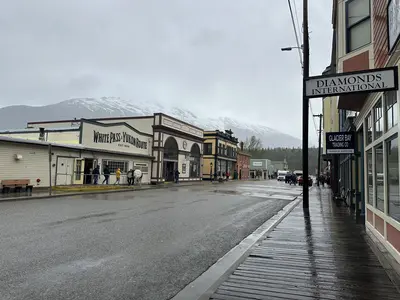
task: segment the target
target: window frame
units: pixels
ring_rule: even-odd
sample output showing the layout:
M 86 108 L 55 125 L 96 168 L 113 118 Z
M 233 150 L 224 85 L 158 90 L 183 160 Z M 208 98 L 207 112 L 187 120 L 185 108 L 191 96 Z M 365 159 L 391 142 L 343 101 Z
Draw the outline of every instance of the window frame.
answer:
M 385 127 L 384 116 L 384 105 L 383 98 L 382 96 L 378 98 L 372 109 L 372 119 L 373 129 L 372 127 L 373 132 L 372 141 L 374 141 L 382 137 L 385 132 L 384 125 Z M 377 123 L 380 123 L 380 134 L 378 137 L 377 132 Z M 380 111 L 380 116 L 379 114 Z
M 212 143 L 204 143 L 204 150 L 203 148 L 204 155 L 212 155 L 213 150 Z M 211 151 L 208 151 L 209 150 Z
M 105 159 L 103 159 L 102 162 L 102 169 L 101 171 L 103 172 L 105 166 L 109 165 L 110 174 L 115 174 L 116 170 L 117 167 L 110 167 L 110 163 L 123 163 L 124 165 L 123 169 L 121 169 L 121 173 L 123 174 L 128 172 L 129 166 L 129 161 L 123 160 Z
M 355 1 L 366 1 L 364 0 L 347 0 L 345 4 L 345 34 L 346 46 L 345 46 L 347 54 L 353 52 L 366 46 L 367 45 L 371 44 L 372 40 L 372 30 L 371 9 L 371 2 L 372 1 L 368 0 L 369 4 L 368 9 L 368 16 L 365 17 L 361 19 L 355 23 L 351 25 L 349 25 L 349 4 Z M 368 20 L 370 21 L 370 25 L 369 36 L 370 34 L 369 42 L 357 48 L 353 49 L 350 48 L 351 44 L 350 42 L 351 36 L 351 30 L 361 24 Z
M 399 133 L 397 133 L 384 140 L 384 142 L 386 146 L 385 149 L 385 166 L 386 164 L 385 176 L 386 180 L 385 181 L 385 192 L 387 196 L 387 200 L 386 207 L 387 211 L 386 215 L 396 221 L 400 223 L 400 218 L 396 218 L 391 214 L 390 205 L 390 200 L 389 193 L 390 195 L 389 182 L 389 178 L 390 180 L 389 173 L 389 167 L 388 169 L 389 163 L 389 158 L 388 153 L 389 149 L 388 144 L 394 140 L 397 139 L 397 147 L 398 151 L 397 155 L 398 163 L 400 163 L 400 157 L 399 144 L 400 138 Z M 400 178 L 400 167 L 399 169 L 398 176 L 398 181 Z

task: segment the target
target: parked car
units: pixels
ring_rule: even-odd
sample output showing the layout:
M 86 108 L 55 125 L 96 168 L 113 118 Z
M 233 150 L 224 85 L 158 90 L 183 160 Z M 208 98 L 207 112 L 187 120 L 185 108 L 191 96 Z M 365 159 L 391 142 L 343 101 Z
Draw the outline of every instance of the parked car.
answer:
M 303 176 L 299 176 L 298 179 L 298 183 L 301 187 L 303 184 L 303 180 L 304 182 Z M 313 181 L 311 177 L 309 175 L 308 180 L 308 186 L 312 186 L 313 185 Z

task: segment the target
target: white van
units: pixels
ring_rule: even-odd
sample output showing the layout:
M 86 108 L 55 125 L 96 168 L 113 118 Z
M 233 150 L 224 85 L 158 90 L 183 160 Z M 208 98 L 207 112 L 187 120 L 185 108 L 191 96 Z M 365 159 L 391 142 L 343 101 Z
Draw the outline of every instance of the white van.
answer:
M 295 170 L 293 173 L 298 177 L 303 175 L 303 171 L 301 170 Z
M 277 180 L 280 181 L 285 181 L 285 178 L 288 173 L 288 171 L 282 170 L 278 170 L 277 175 Z

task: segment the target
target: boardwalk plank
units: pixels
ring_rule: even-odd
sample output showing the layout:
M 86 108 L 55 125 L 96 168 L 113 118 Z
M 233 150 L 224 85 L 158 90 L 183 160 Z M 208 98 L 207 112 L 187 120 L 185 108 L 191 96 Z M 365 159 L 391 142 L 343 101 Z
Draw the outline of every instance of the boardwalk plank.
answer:
M 364 227 L 355 223 L 344 208 L 337 207 L 331 200 L 329 191 L 325 191 L 319 194 L 315 192 L 310 194 L 310 216 L 304 214 L 301 204 L 294 209 L 266 238 L 258 243 L 252 250 L 250 254 L 218 289 L 210 299 L 221 300 L 254 299 L 282 299 L 305 300 L 319 299 L 328 300 L 341 299 L 368 300 L 376 299 L 399 300 L 400 294 L 390 279 L 364 238 Z

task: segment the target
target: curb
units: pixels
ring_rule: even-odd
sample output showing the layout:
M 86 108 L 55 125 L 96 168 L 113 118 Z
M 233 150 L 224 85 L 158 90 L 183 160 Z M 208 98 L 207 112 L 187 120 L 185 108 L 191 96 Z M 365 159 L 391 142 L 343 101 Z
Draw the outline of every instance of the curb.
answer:
M 209 299 L 215 291 L 241 263 L 245 260 L 251 251 L 254 245 L 258 243 L 262 238 L 273 230 L 302 200 L 299 195 L 275 215 L 264 223 L 221 258 L 207 270 L 197 278 L 186 286 L 180 292 L 169 300 L 209 300 Z
M 106 190 L 99 191 L 81 192 L 66 192 L 62 194 L 47 195 L 37 196 L 25 196 L 12 198 L 8 198 L 0 199 L 0 203 L 3 202 L 24 201 L 29 200 L 48 199 L 65 197 L 74 196 L 87 195 L 108 194 L 113 193 L 132 192 L 163 189 L 174 187 L 179 188 L 183 187 L 196 186 L 202 186 L 208 184 L 205 182 L 200 183 L 196 183 L 180 185 L 161 185 L 154 187 L 143 187 L 139 189 L 130 188 L 130 189 Z

